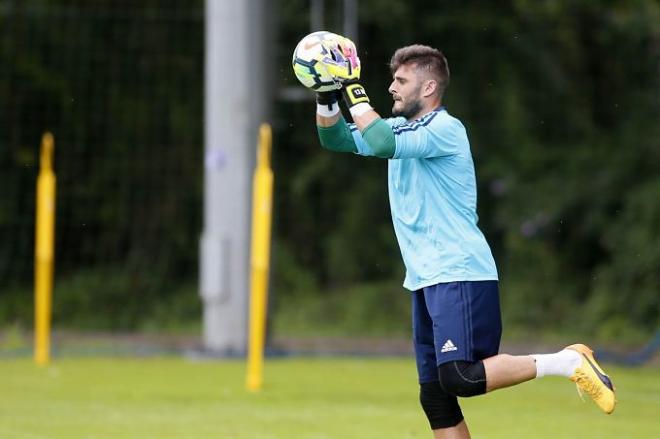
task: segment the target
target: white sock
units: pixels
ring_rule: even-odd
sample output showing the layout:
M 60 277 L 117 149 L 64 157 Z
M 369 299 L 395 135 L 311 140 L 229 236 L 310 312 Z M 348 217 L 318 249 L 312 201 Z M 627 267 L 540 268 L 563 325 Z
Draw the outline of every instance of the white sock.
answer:
M 540 354 L 530 355 L 535 359 L 537 372 L 536 377 L 539 378 L 548 375 L 555 375 L 569 377 L 574 373 L 576 368 L 580 366 L 582 360 L 579 353 L 570 349 L 565 349 L 553 354 Z

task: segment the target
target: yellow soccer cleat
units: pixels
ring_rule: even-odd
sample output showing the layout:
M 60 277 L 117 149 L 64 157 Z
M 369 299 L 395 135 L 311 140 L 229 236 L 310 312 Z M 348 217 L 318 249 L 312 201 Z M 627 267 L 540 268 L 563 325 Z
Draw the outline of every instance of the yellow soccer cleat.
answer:
M 597 363 L 590 348 L 582 344 L 575 344 L 564 348 L 578 352 L 582 358 L 582 362 L 580 366 L 576 368 L 574 374 L 568 378 L 572 381 L 575 382 L 580 396 L 585 393 L 590 396 L 593 400 L 605 413 L 609 414 L 613 412 L 616 404 L 614 385 L 608 376 Z

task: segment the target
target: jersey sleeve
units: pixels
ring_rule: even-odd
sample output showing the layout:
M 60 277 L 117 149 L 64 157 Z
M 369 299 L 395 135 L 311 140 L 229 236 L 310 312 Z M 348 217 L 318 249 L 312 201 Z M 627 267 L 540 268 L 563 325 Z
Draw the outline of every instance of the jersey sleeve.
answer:
M 443 111 L 435 111 L 415 121 L 393 126 L 396 147 L 392 159 L 423 158 L 441 157 L 458 154 L 462 143 L 460 139 L 466 136 L 465 129 L 460 121 L 449 116 Z
M 349 123 L 348 126 L 351 133 L 354 141 L 357 148 L 357 154 L 364 156 L 374 157 L 376 155 L 371 148 L 362 136 L 362 134 L 354 123 Z
M 340 152 L 356 152 L 357 148 L 353 140 L 353 137 L 347 124 L 343 117 L 340 117 L 336 124 L 326 127 L 324 127 L 317 125 L 317 132 L 322 147 L 331 151 Z

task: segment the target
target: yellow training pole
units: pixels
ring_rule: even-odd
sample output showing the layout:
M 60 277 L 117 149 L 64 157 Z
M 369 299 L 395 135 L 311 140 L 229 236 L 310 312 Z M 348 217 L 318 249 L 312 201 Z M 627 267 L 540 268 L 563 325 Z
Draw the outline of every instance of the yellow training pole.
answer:
M 52 161 L 54 146 L 53 134 L 46 132 L 42 138 L 40 157 L 40 171 L 37 182 L 36 219 L 35 231 L 36 235 L 35 244 L 35 336 L 34 359 L 38 365 L 47 365 L 50 360 L 50 333 L 53 271 L 54 247 L 55 197 L 56 179 L 53 170 Z
M 257 154 L 257 164 L 253 178 L 252 232 L 251 253 L 250 326 L 246 386 L 249 391 L 260 391 L 263 381 L 263 370 L 268 282 L 271 232 L 273 175 L 270 165 L 272 138 L 271 127 L 267 124 L 262 124 L 259 133 L 259 142 Z

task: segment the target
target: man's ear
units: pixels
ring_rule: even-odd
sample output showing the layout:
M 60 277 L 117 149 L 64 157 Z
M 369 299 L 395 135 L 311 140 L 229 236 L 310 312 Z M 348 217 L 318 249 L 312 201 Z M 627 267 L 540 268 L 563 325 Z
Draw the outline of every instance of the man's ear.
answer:
M 438 85 L 436 80 L 432 79 L 426 81 L 422 91 L 423 97 L 427 97 L 430 96 L 436 92 Z

